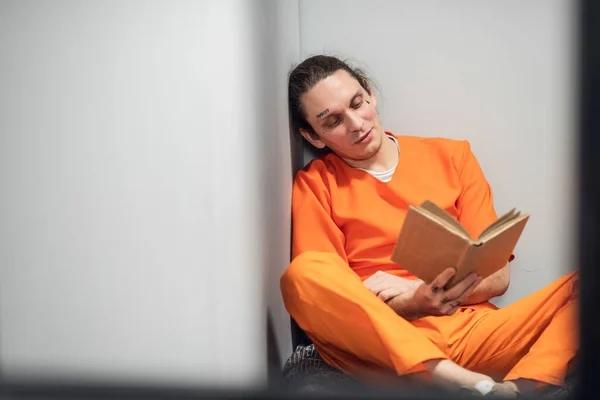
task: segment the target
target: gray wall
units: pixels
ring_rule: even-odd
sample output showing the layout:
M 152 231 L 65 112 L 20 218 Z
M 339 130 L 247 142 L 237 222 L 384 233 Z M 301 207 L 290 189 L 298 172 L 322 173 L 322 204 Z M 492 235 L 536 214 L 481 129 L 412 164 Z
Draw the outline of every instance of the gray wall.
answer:
M 266 305 L 270 306 L 281 351 L 290 350 L 289 321 L 279 298 L 278 277 L 289 261 L 290 146 L 285 105 L 285 70 L 298 56 L 297 2 L 253 1 L 65 0 L 1 0 L 0 5 L 0 183 L 0 369 L 7 378 L 144 382 L 192 385 L 260 385 L 266 381 Z
M 261 10 L 261 35 L 255 47 L 260 48 L 261 72 L 258 78 L 263 84 L 264 90 L 259 97 L 261 104 L 258 111 L 261 121 L 261 128 L 256 139 L 256 153 L 261 170 L 259 183 L 262 208 L 261 225 L 262 237 L 252 239 L 262 241 L 262 261 L 266 269 L 264 286 L 267 299 L 268 310 L 272 318 L 279 362 L 282 366 L 292 351 L 289 315 L 285 309 L 281 296 L 279 281 L 281 275 L 290 261 L 291 215 L 291 201 L 292 179 L 294 170 L 301 166 L 298 159 L 302 152 L 302 145 L 295 136 L 290 135 L 287 101 L 287 75 L 292 65 L 298 61 L 299 53 L 299 32 L 298 1 L 289 1 L 272 0 L 267 2 L 262 0 L 262 6 L 257 6 L 257 10 Z
M 541 287 L 574 268 L 575 214 L 571 211 L 575 203 L 575 164 L 576 132 L 573 122 L 573 2 L 561 0 L 497 1 L 458 0 L 450 2 L 439 0 L 408 1 L 300 0 L 300 57 L 322 52 L 350 58 L 368 71 L 381 89 L 378 102 L 384 129 L 400 134 L 449 137 L 469 140 L 493 189 L 498 214 L 515 207 L 533 214 L 516 250 L 517 257 L 513 263 L 511 288 L 496 304 L 506 305 Z

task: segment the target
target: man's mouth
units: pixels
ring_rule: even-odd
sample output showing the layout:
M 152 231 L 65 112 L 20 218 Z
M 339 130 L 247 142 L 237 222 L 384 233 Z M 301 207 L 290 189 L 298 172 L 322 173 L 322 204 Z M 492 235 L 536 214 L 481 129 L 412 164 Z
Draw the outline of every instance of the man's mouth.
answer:
M 358 144 L 362 142 L 367 138 L 368 138 L 371 133 L 373 128 L 372 128 L 368 131 L 361 137 L 360 136 L 359 140 L 355 143 Z

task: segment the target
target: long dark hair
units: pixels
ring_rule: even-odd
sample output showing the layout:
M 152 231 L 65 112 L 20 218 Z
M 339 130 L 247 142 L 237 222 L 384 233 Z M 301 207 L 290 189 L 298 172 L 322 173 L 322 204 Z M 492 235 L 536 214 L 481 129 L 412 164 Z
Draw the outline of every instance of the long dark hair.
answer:
M 358 81 L 361 86 L 370 94 L 372 93 L 373 82 L 369 79 L 361 69 L 351 67 L 348 62 L 344 61 L 332 56 L 320 55 L 316 55 L 306 59 L 292 69 L 289 75 L 288 84 L 288 104 L 292 128 L 295 133 L 299 133 L 300 129 L 306 130 L 312 135 L 317 135 L 306 118 L 306 114 L 301 101 L 301 96 L 312 88 L 320 81 L 330 76 L 339 70 L 343 70 L 347 72 Z

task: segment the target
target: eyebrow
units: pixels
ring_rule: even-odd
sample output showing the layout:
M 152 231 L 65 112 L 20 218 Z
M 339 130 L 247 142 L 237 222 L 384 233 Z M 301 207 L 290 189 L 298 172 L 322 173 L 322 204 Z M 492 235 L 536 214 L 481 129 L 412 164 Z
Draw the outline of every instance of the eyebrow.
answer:
M 352 97 L 350 101 L 350 104 L 352 104 L 355 100 L 358 97 L 362 95 L 362 90 L 359 88 L 355 94 Z M 322 118 L 328 114 L 329 112 L 329 108 L 327 108 L 316 115 L 317 120 L 318 119 Z
M 329 109 L 328 108 L 324 110 L 323 111 L 316 115 L 317 120 L 318 119 L 324 116 L 328 113 L 329 113 Z

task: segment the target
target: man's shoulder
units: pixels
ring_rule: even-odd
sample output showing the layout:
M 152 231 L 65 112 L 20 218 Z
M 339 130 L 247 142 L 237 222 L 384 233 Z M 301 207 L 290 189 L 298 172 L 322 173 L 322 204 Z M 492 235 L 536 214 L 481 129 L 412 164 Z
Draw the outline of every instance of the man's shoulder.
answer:
M 319 181 L 326 182 L 335 178 L 337 172 L 340 168 L 339 159 L 335 154 L 331 153 L 312 160 L 303 168 L 296 173 L 295 177 L 295 181 L 301 180 L 306 181 Z
M 395 136 L 398 140 L 400 144 L 404 144 L 406 146 L 414 146 L 423 150 L 429 150 L 433 149 L 453 152 L 465 146 L 469 141 L 444 137 L 432 137 L 416 136 L 402 135 L 400 136 Z
M 459 164 L 470 150 L 470 144 L 468 140 L 443 137 L 400 136 L 396 136 L 400 146 L 401 151 L 409 152 L 418 157 L 422 157 L 426 158 L 433 157 L 436 159 L 449 161 L 455 164 Z
M 407 135 L 397 135 L 390 132 L 385 133 L 397 139 L 401 152 L 420 153 L 424 155 L 429 154 L 436 154 L 436 158 L 449 159 L 460 159 L 465 152 L 470 148 L 469 142 L 465 140 L 456 139 L 445 137 L 430 137 Z M 318 158 L 312 160 L 303 168 L 295 174 L 294 181 L 296 184 L 300 182 L 312 184 L 323 185 L 329 188 L 336 185 L 338 180 L 342 179 L 346 179 L 347 171 L 343 160 L 333 153 L 329 153 Z

